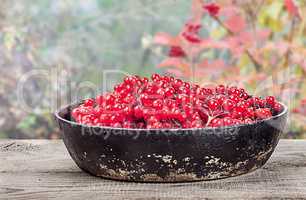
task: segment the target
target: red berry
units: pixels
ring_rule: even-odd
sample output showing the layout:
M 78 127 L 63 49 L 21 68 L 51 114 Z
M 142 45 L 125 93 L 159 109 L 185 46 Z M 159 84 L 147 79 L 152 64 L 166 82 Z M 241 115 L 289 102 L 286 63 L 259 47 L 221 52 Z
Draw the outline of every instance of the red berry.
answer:
M 159 78 L 161 78 L 159 74 L 153 74 L 151 77 L 151 78 L 153 81 L 157 81 L 161 79 Z
M 212 99 L 208 101 L 208 108 L 212 111 L 216 110 L 218 107 L 219 106 L 218 101 L 217 101 L 213 99 Z
M 95 102 L 93 99 L 88 99 L 84 101 L 84 106 L 89 107 L 93 106 Z
M 245 99 L 245 100 L 249 98 L 249 95 L 248 94 L 244 92 L 243 94 L 242 92 L 241 96 L 240 94 L 241 98 Z
M 273 110 L 278 113 L 282 111 L 283 108 L 281 104 L 277 102 L 276 102 L 273 107 Z
M 247 108 L 245 116 L 249 118 L 254 118 L 255 116 L 254 108 L 250 107 L 252 108 Z
M 183 82 L 181 79 L 175 79 L 174 82 L 174 86 L 178 88 L 178 87 L 182 86 Z
M 272 116 L 272 114 L 269 108 L 260 108 L 255 110 L 255 114 L 258 119 L 264 119 L 268 118 Z
M 242 104 L 238 105 L 235 107 L 235 109 L 236 111 L 244 113 L 242 112 L 245 112 L 246 108 L 246 106 Z
M 144 93 L 140 95 L 140 100 L 142 104 L 142 105 L 147 106 L 151 106 L 152 105 L 152 101 L 149 96 L 148 94 Z
M 229 99 L 227 99 L 223 102 L 222 107 L 224 110 L 225 111 L 231 111 L 234 107 L 235 103 L 231 100 Z
M 159 95 L 160 95 L 161 98 L 163 98 L 165 94 L 165 89 L 161 88 L 160 88 L 155 92 Z
M 142 83 L 145 84 L 147 84 L 149 81 L 149 79 L 145 77 L 142 79 Z
M 157 109 L 158 110 L 162 109 L 163 105 L 163 101 L 160 99 L 158 99 L 154 101 L 153 104 L 153 108 Z
M 141 129 L 144 128 L 145 128 L 145 124 L 142 122 L 138 122 L 136 125 L 136 127 Z
M 223 122 L 222 119 L 216 118 L 214 118 L 210 123 L 209 125 L 213 127 L 219 127 L 223 126 Z
M 226 89 L 224 85 L 220 85 L 216 87 L 216 93 L 219 94 L 225 94 L 225 89 Z
M 223 120 L 224 127 L 225 126 L 229 126 L 233 124 L 234 123 L 233 119 L 229 117 L 225 117 Z
M 231 100 L 236 104 L 237 103 L 240 101 L 239 97 L 235 95 L 232 95 L 228 98 Z
M 191 127 L 196 128 L 202 128 L 203 126 L 202 121 L 200 120 L 195 120 L 191 122 Z
M 249 124 L 253 123 L 253 120 L 249 118 L 246 118 L 244 121 L 245 124 Z
M 109 126 L 111 126 L 117 128 L 121 128 L 122 127 L 121 123 L 117 122 L 113 123 Z
M 154 116 L 152 116 L 147 119 L 147 123 L 152 124 L 159 122 L 157 118 Z
M 126 121 L 122 123 L 122 127 L 125 128 L 134 128 L 133 124 L 131 122 L 127 121 Z
M 110 105 L 114 105 L 116 99 L 114 95 L 113 94 L 109 94 L 107 95 L 105 101 L 106 99 L 106 104 Z
M 102 105 L 104 100 L 104 99 L 103 95 L 98 95 L 96 98 L 96 104 L 98 105 Z
M 267 96 L 269 97 L 266 97 L 266 101 L 268 104 L 269 105 L 273 107 L 275 103 L 275 97 L 271 96 Z
M 137 118 L 142 118 L 143 116 L 143 108 L 139 105 L 138 105 L 134 107 L 134 116 Z
M 175 90 L 171 87 L 169 87 L 165 89 L 165 96 L 168 97 L 172 97 L 175 92 Z

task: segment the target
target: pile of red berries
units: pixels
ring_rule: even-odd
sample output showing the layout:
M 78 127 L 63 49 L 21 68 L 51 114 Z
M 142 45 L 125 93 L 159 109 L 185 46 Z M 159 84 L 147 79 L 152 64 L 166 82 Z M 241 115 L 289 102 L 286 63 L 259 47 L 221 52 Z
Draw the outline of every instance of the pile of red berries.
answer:
M 96 99 L 87 99 L 79 106 L 72 110 L 72 118 L 78 123 L 95 126 L 103 126 L 146 129 L 197 128 L 228 126 L 242 124 L 252 123 L 256 121 L 268 118 L 282 111 L 283 107 L 273 96 L 269 96 L 264 99 L 257 97 L 250 96 L 244 89 L 235 87 L 229 87 L 222 85 L 212 88 L 202 87 L 172 77 L 153 74 L 150 81 L 147 77 L 130 76 L 125 78 L 123 82 L 115 86 L 113 92 L 97 96 Z

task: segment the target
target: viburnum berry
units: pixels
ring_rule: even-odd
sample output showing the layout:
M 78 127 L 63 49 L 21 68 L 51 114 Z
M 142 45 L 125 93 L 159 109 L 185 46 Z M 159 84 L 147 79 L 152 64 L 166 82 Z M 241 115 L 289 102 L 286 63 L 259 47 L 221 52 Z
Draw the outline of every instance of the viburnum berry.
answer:
M 168 97 L 172 97 L 173 96 L 175 92 L 174 88 L 170 87 L 169 87 L 165 89 L 165 96 Z
M 170 76 L 162 76 L 158 74 L 153 74 L 149 80 L 147 77 L 131 76 L 124 78 L 123 82 L 115 86 L 113 92 L 98 95 L 95 99 L 87 99 L 81 104 L 72 110 L 71 115 L 74 120 L 79 123 L 91 126 L 106 126 L 120 128 L 155 129 L 192 128 L 219 127 L 254 123 L 257 121 L 269 118 L 279 113 L 283 110 L 283 106 L 273 96 L 269 96 L 263 99 L 259 97 L 249 95 L 243 88 L 231 87 L 220 85 L 216 87 L 202 87 L 198 85 L 183 81 Z M 194 33 L 198 27 L 192 27 L 190 24 L 189 30 Z
M 273 106 L 274 106 L 275 102 L 275 97 L 273 96 L 267 96 L 269 97 L 265 97 L 267 98 L 265 99 L 268 105 Z
M 149 95 L 145 93 L 142 93 L 140 96 L 140 100 L 142 104 L 142 105 L 146 106 L 150 106 L 152 104 L 152 100 L 151 100 Z
M 93 106 L 95 102 L 93 99 L 88 99 L 84 101 L 84 106 L 89 107 L 89 106 Z
M 225 94 L 226 90 L 225 86 L 224 85 L 220 85 L 216 87 L 216 93 L 219 94 Z
M 144 84 L 147 84 L 149 81 L 150 80 L 146 77 L 145 76 L 142 80 L 143 85 Z
M 154 101 L 153 104 L 153 108 L 157 109 L 158 110 L 162 109 L 163 105 L 163 101 L 160 99 L 158 99 Z
M 157 81 L 160 80 L 160 75 L 158 74 L 152 74 L 151 78 L 153 81 Z
M 208 108 L 212 111 L 213 111 L 217 109 L 219 105 L 217 100 L 212 99 L 210 100 L 209 100 L 207 104 L 208 104 Z
M 281 112 L 283 108 L 281 104 L 277 102 L 275 102 L 273 108 L 273 110 L 277 113 Z
M 259 108 L 255 110 L 255 114 L 257 118 L 262 119 L 268 118 L 272 116 L 272 114 L 269 108 Z
M 223 110 L 226 111 L 230 111 L 234 108 L 235 102 L 229 99 L 227 99 L 223 101 L 222 106 Z
M 115 103 L 116 98 L 113 94 L 110 94 L 106 95 L 106 96 L 105 100 L 107 105 L 114 105 Z

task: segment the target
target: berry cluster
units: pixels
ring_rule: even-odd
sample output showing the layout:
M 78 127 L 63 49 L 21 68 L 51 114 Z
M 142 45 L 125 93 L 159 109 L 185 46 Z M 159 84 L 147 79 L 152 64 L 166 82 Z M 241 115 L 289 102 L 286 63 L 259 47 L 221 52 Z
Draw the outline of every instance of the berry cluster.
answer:
M 98 126 L 104 126 L 130 128 L 155 129 L 190 128 L 218 127 L 249 123 L 268 118 L 282 111 L 282 105 L 276 101 L 274 97 L 270 96 L 264 99 L 250 96 L 244 89 L 235 87 L 228 87 L 221 85 L 214 88 L 201 87 L 172 77 L 153 74 L 150 81 L 147 77 L 142 78 L 135 76 L 126 77 L 123 82 L 115 86 L 113 92 L 97 96 L 96 99 L 87 99 L 79 106 L 72 110 L 72 116 L 76 122 L 89 125 Z

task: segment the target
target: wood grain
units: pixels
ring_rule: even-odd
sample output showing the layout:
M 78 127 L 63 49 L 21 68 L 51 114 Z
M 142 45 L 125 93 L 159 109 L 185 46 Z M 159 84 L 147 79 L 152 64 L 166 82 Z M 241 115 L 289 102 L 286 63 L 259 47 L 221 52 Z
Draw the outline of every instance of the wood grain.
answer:
M 89 199 L 93 200 L 98 199 L 306 199 L 306 140 L 281 140 L 276 150 L 269 161 L 263 168 L 249 174 L 226 179 L 204 182 L 183 183 L 171 184 L 140 184 L 128 182 L 120 182 L 93 177 L 81 171 L 73 162 L 70 158 L 61 140 L 50 141 L 46 140 L 0 140 L 0 199 L 83 199 Z

